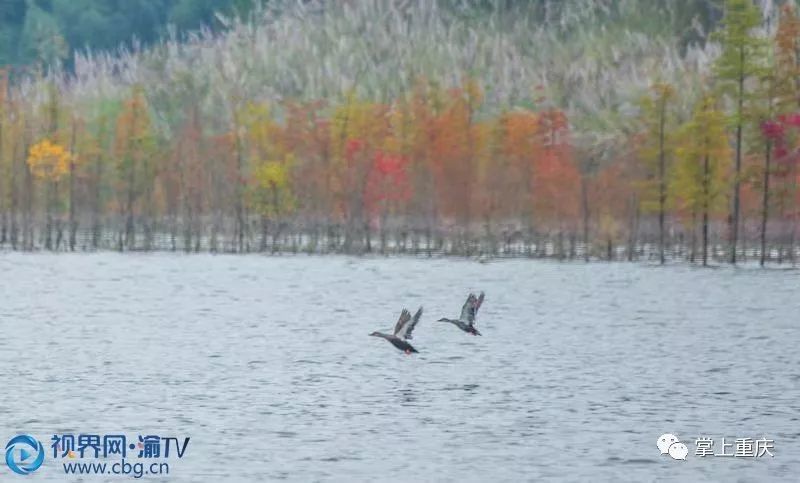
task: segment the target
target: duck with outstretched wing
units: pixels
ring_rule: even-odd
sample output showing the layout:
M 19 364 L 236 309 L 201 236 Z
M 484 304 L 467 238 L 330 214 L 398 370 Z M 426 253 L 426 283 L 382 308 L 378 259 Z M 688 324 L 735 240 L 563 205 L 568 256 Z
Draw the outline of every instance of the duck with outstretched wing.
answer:
M 421 306 L 413 317 L 408 310 L 403 309 L 399 318 L 395 326 L 393 334 L 388 334 L 376 331 L 371 333 L 370 336 L 380 337 L 385 339 L 397 348 L 407 354 L 419 352 L 409 343 L 406 340 L 413 338 L 412 333 L 421 317 L 423 310 Z
M 475 328 L 475 321 L 478 310 L 482 304 L 484 299 L 484 294 L 482 291 L 477 298 L 473 293 L 470 293 L 462 308 L 461 314 L 459 319 L 442 318 L 437 321 L 442 322 L 447 322 L 456 326 L 461 330 L 472 335 L 477 336 L 483 335 Z

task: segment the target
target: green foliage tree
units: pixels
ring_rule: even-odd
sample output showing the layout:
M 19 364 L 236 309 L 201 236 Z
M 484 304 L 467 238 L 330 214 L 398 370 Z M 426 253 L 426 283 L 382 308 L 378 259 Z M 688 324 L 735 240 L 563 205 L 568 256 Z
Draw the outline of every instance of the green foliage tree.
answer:
M 767 254 L 766 241 L 766 233 L 770 212 L 769 208 L 770 202 L 770 181 L 773 169 L 772 164 L 773 149 L 776 141 L 781 136 L 776 131 L 779 125 L 775 122 L 776 112 L 776 100 L 779 94 L 776 79 L 774 65 L 771 65 L 760 74 L 758 88 L 755 92 L 760 102 L 754 104 L 752 108 L 752 116 L 756 122 L 755 128 L 757 132 L 753 146 L 754 150 L 763 151 L 764 164 L 761 168 L 760 185 L 762 196 L 761 208 L 760 265 L 764 266 Z M 769 64 L 773 64 L 774 60 L 770 55 Z M 758 185 L 759 181 L 754 181 L 753 185 Z
M 0 5 L 0 65 L 15 64 L 30 64 L 38 60 L 47 64 L 69 59 L 71 51 L 78 49 L 107 50 L 115 49 L 121 45 L 131 46 L 134 41 L 146 46 L 156 41 L 166 33 L 169 25 L 174 25 L 179 33 L 200 28 L 205 25 L 217 29 L 222 25 L 216 21 L 215 14 L 246 16 L 260 0 L 1 0 Z
M 67 45 L 57 21 L 53 16 L 38 6 L 35 2 L 31 2 L 26 14 L 20 37 L 20 58 L 25 59 L 39 61 L 46 65 L 52 65 L 66 58 L 68 51 Z
M 727 170 L 730 151 L 726 132 L 727 124 L 725 114 L 717 107 L 718 101 L 712 96 L 708 95 L 699 101 L 691 119 L 680 128 L 677 137 L 675 172 L 670 187 L 674 197 L 682 207 L 694 214 L 700 213 L 702 218 L 702 264 L 706 267 L 708 259 L 708 239 L 710 214 L 721 209 L 725 190 L 727 186 L 725 174 Z
M 120 196 L 119 200 L 120 210 L 124 220 L 124 231 L 120 234 L 119 243 L 120 250 L 124 247 L 133 248 L 135 243 L 134 220 L 136 203 L 152 184 L 154 173 L 153 155 L 156 147 L 156 140 L 153 134 L 148 106 L 141 86 L 134 86 L 131 97 L 125 102 L 117 120 L 115 140 L 116 144 L 117 170 Z
M 735 130 L 735 175 L 733 181 L 733 202 L 730 220 L 731 225 L 730 242 L 730 262 L 735 265 L 737 255 L 736 251 L 739 231 L 741 170 L 743 146 L 743 129 L 748 120 L 745 106 L 750 93 L 747 82 L 760 76 L 767 43 L 754 32 L 761 25 L 761 12 L 750 0 L 725 0 L 725 15 L 722 22 L 722 29 L 714 34 L 714 38 L 722 44 L 722 52 L 715 66 L 715 71 L 722 89 L 730 98 L 735 105 L 731 120 Z
M 665 263 L 665 223 L 669 164 L 673 149 L 671 137 L 673 110 L 671 105 L 675 95 L 674 87 L 666 83 L 655 83 L 651 89 L 651 94 L 641 99 L 642 119 L 645 129 L 645 143 L 641 152 L 649 172 L 649 178 L 645 183 L 644 208 L 657 211 L 659 222 L 659 256 L 661 265 Z M 654 192 L 656 200 L 652 200 Z
M 6 65 L 15 63 L 18 58 L 18 54 L 17 50 L 26 12 L 26 4 L 25 0 L 6 0 L 0 3 L 0 65 Z

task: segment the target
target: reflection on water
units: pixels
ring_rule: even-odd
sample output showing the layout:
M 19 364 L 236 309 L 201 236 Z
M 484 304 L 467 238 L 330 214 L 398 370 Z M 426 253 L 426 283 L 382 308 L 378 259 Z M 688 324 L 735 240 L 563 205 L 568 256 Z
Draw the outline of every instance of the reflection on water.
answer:
M 575 481 L 725 480 L 738 481 L 793 480 L 800 471 L 800 382 L 798 273 L 794 271 L 702 270 L 685 267 L 654 268 L 627 264 L 562 264 L 521 260 L 483 264 L 452 260 L 323 258 L 313 257 L 5 254 L 1 256 L 0 360 L 7 373 L 0 396 L 0 423 L 3 441 L 20 431 L 46 438 L 57 432 L 160 433 L 192 436 L 186 456 L 173 464 L 169 481 L 356 480 L 510 481 L 556 479 Z M 660 457 L 654 441 L 666 431 L 688 442 L 698 436 L 775 438 L 775 458 L 754 460 L 688 457 L 685 463 Z M 421 354 L 407 356 L 367 333 L 391 329 L 402 308 L 426 307 L 413 342 Z M 488 296 L 478 318 L 483 337 L 472 337 L 435 320 L 458 313 L 469 290 L 485 290 Z M 35 477 L 40 481 L 64 481 L 55 462 L 47 460 Z

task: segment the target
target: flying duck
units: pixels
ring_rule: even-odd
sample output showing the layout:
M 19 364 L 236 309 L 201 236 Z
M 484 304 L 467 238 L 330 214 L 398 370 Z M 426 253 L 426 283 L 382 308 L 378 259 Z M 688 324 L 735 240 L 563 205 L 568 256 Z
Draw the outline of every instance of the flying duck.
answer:
M 471 292 L 462 308 L 462 310 L 459 319 L 442 318 L 437 321 L 441 322 L 448 322 L 453 324 L 463 331 L 476 336 L 483 335 L 474 327 L 476 314 L 484 299 L 484 293 L 482 291 L 478 298 Z
M 399 318 L 395 326 L 393 334 L 387 334 L 379 332 L 372 332 L 369 336 L 381 337 L 387 340 L 398 349 L 403 351 L 407 354 L 415 353 L 419 352 L 409 343 L 405 339 L 412 339 L 412 333 L 422 314 L 423 310 L 421 306 L 412 318 L 409 310 L 403 309 Z

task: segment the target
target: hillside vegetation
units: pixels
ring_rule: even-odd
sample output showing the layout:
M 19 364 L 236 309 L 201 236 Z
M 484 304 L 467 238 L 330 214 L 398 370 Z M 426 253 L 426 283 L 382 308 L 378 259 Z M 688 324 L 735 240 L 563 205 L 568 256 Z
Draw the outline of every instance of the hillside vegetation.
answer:
M 43 54 L 25 70 L 11 70 L 2 105 L 0 211 L 3 215 L 0 242 L 16 248 L 79 249 L 83 248 L 219 250 L 412 251 L 570 257 L 728 259 L 753 255 L 775 260 L 794 259 L 798 201 L 796 188 L 797 20 L 793 5 L 745 0 L 709 1 L 424 2 L 367 0 L 356 2 L 270 2 L 247 8 L 245 15 L 214 15 L 215 27 L 191 32 L 172 30 L 148 45 L 112 51 L 78 50 L 64 63 Z M 744 52 L 741 63 L 730 52 Z

